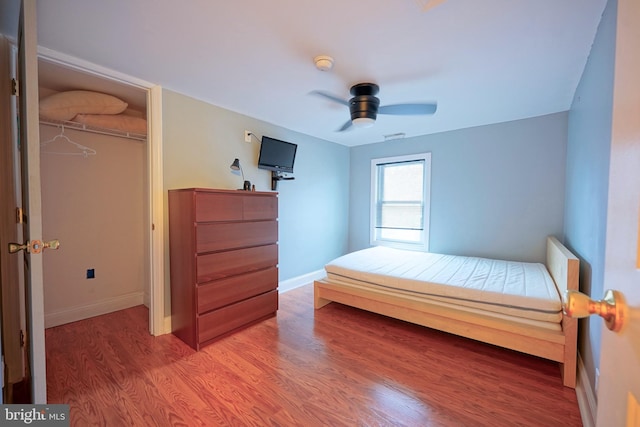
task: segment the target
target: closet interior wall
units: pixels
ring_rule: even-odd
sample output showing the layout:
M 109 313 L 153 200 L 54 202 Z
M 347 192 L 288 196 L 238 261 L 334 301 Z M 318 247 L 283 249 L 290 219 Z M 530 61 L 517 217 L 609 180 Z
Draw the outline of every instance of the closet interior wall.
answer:
M 148 258 L 145 241 L 145 230 L 148 194 L 147 185 L 146 142 L 121 137 L 64 128 L 64 134 L 69 140 L 54 138 L 62 133 L 62 128 L 40 123 L 43 230 L 46 240 L 59 239 L 60 249 L 48 252 L 44 258 L 45 327 L 51 327 L 142 304 L 148 305 L 149 297 L 147 270 Z M 78 146 L 88 147 L 96 153 L 78 150 Z M 40 88 L 42 98 L 52 91 Z

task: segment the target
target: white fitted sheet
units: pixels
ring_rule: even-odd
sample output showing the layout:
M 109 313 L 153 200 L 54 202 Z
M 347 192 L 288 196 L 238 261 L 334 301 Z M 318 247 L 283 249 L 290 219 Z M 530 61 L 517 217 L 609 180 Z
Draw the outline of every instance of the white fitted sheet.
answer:
M 378 246 L 347 254 L 334 260 L 325 266 L 328 279 L 388 290 L 397 290 L 431 300 L 535 321 L 559 323 L 563 317 L 561 299 L 554 282 L 543 264 L 518 262 L 472 257 L 457 256 L 402 250 Z

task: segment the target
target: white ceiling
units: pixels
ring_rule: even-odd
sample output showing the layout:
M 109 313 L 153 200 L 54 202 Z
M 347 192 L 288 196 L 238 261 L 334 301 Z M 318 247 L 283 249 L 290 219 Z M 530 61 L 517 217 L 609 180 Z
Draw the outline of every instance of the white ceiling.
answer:
M 40 45 L 261 120 L 315 137 L 349 146 L 382 141 L 386 135 L 402 132 L 409 137 L 548 114 L 568 110 L 591 47 L 606 0 L 271 0 L 213 1 L 209 0 L 38 0 L 38 36 Z M 379 84 L 381 105 L 409 102 L 438 102 L 435 116 L 380 116 L 372 128 L 335 132 L 349 117 L 348 108 L 309 94 L 318 89 L 348 100 L 350 85 L 367 80 Z M 313 58 L 318 54 L 330 55 L 336 60 L 333 70 L 325 73 L 314 68 Z

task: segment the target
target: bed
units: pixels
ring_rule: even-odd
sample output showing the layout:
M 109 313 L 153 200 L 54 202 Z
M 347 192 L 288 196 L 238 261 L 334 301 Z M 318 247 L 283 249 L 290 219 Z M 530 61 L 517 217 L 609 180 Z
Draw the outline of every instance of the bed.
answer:
M 314 308 L 319 309 L 331 302 L 340 303 L 450 333 L 559 362 L 564 386 L 575 388 L 577 355 L 577 320 L 562 315 L 562 297 L 567 289 L 578 290 L 579 260 L 554 237 L 548 237 L 546 264 L 526 263 L 405 251 L 390 248 L 374 247 L 340 257 L 325 266 L 326 278 L 314 282 Z

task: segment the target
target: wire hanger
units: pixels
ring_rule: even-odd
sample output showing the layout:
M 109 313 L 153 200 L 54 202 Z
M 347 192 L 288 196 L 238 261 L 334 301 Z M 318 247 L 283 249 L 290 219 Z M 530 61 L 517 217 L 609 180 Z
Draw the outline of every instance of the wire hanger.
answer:
M 64 133 L 64 125 L 60 125 L 61 129 L 60 133 L 49 140 L 41 143 L 41 149 L 43 153 L 57 154 L 62 155 L 81 155 L 87 157 L 90 155 L 95 155 L 97 154 L 96 150 L 86 146 L 80 144 L 73 141 L 68 137 Z M 78 151 L 61 151 L 57 149 L 51 149 L 53 148 L 46 149 L 47 145 L 57 140 L 61 140 L 70 144 L 74 146 Z

